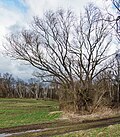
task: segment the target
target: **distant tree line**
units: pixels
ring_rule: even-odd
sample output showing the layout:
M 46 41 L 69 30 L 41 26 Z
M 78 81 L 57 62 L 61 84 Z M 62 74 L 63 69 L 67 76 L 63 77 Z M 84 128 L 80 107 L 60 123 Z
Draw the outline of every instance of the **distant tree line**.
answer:
M 56 90 L 54 86 L 50 84 L 47 86 L 43 85 L 43 84 L 38 82 L 37 80 L 32 78 L 28 80 L 28 82 L 23 81 L 25 80 L 17 79 L 17 80 L 11 75 L 13 74 L 5 73 L 4 74 L 0 74 L 0 97 L 4 98 L 8 97 L 6 98 L 33 98 L 40 99 L 38 98 L 48 99 L 46 98 L 54 99 L 58 99 L 57 91 Z

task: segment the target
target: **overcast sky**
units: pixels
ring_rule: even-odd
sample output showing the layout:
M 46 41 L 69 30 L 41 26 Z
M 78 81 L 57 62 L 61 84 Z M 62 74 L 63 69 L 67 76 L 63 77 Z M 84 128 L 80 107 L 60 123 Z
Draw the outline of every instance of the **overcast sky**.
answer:
M 98 6 L 102 8 L 105 6 L 103 5 L 109 6 L 110 2 L 110 0 L 0 0 L 0 51 L 1 49 L 0 56 L 0 73 L 3 73 L 8 72 L 12 74 L 16 77 L 22 78 L 23 79 L 27 79 L 31 77 L 32 73 L 34 70 L 32 66 L 24 65 L 23 66 L 23 62 L 14 61 L 9 58 L 2 55 L 3 47 L 4 46 L 2 46 L 5 40 L 4 38 L 6 34 L 8 34 L 11 32 L 18 31 L 23 28 L 27 27 L 27 25 L 29 25 L 32 20 L 32 17 L 36 15 L 41 16 L 42 16 L 43 12 L 47 10 L 48 9 L 52 9 L 54 10 L 58 8 L 58 7 L 62 7 L 66 9 L 71 8 L 77 13 L 78 13 L 83 10 L 83 8 L 88 2 L 92 2 L 96 4 Z

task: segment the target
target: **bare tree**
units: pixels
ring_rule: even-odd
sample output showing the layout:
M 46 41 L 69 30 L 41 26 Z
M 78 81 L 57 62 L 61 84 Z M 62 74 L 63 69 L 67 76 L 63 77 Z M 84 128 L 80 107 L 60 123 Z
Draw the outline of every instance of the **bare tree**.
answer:
M 118 39 L 119 42 L 120 40 L 120 0 L 108 0 L 112 2 L 112 7 L 114 11 L 114 12 L 113 14 L 110 10 L 109 13 L 107 8 L 106 8 L 108 16 L 106 16 L 108 17 L 103 19 L 105 20 L 110 23 L 110 24 L 115 31 L 116 36 Z
M 71 51 L 74 55 L 75 56 L 75 60 L 77 60 L 76 64 L 74 66 L 74 73 L 79 77 L 80 83 L 79 95 L 83 94 L 84 101 L 86 106 L 87 109 L 88 107 L 88 103 L 92 101 L 94 91 L 93 86 L 93 81 L 98 75 L 109 67 L 109 63 L 106 63 L 108 57 L 106 52 L 110 45 L 111 39 L 112 41 L 110 34 L 111 36 L 111 29 L 109 26 L 108 22 L 106 22 L 102 19 L 105 18 L 102 14 L 99 9 L 90 4 L 85 10 L 85 12 L 84 17 L 81 17 L 79 23 L 75 26 L 75 30 L 74 43 L 72 43 L 76 46 L 71 45 Z
M 88 109 L 89 103 L 91 91 L 92 90 L 92 82 L 95 77 L 109 66 L 104 64 L 107 59 L 107 55 L 106 52 L 110 44 L 111 40 L 111 30 L 109 24 L 103 20 L 104 17 L 101 12 L 98 8 L 90 4 L 89 6 L 85 8 L 85 14 L 77 18 L 74 13 L 70 10 L 65 11 L 62 9 L 57 10 L 56 12 L 50 11 L 46 12 L 43 18 L 34 17 L 34 20 L 32 25 L 32 29 L 23 31 L 18 34 L 13 34 L 7 38 L 8 42 L 7 50 L 6 51 L 8 55 L 16 59 L 24 60 L 28 62 L 40 70 L 42 70 L 47 77 L 54 76 L 56 80 L 62 87 L 62 93 L 65 93 L 67 101 L 71 99 L 74 104 L 74 109 L 77 110 L 81 109 L 81 105 L 82 103 L 87 111 Z

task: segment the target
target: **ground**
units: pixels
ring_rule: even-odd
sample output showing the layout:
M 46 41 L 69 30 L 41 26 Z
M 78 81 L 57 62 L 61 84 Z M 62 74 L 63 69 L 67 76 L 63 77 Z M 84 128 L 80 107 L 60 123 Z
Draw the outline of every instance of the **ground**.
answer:
M 12 137 L 34 137 L 43 136 L 43 137 L 47 136 L 62 137 L 60 136 L 67 137 L 119 137 L 120 135 L 120 117 L 119 113 L 112 113 L 111 110 L 107 111 L 108 113 L 107 113 L 105 112 L 102 114 L 101 112 L 101 116 L 96 113 L 91 115 L 83 116 L 75 115 L 71 113 L 71 114 L 64 113 L 60 111 L 59 110 L 59 105 L 58 101 L 43 100 L 27 99 L 0 99 L 0 135 L 5 135 L 6 132 L 6 134 L 11 136 Z M 113 115 L 107 115 L 110 113 Z

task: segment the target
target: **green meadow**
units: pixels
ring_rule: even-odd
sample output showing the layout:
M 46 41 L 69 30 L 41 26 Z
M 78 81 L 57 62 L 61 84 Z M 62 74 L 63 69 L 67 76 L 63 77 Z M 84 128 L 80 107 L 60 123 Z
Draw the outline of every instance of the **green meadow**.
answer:
M 115 124 L 117 125 L 111 125 L 107 127 L 101 128 L 91 129 L 87 130 L 83 130 L 71 133 L 61 135 L 55 136 L 53 137 L 120 137 L 120 124 Z
M 50 113 L 59 110 L 59 105 L 57 101 L 42 100 L 28 99 L 6 99 L 0 98 L 0 128 L 13 127 L 23 125 L 35 124 L 43 122 L 53 121 L 60 117 L 60 113 Z

